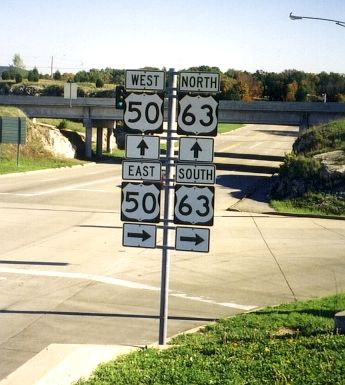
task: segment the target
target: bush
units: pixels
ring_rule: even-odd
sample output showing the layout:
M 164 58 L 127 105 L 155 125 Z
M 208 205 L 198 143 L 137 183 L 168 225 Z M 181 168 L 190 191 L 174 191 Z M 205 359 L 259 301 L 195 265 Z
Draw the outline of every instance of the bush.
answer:
M 50 85 L 43 90 L 41 95 L 44 96 L 63 96 L 64 92 L 64 88 L 63 86 L 55 85 Z
M 2 76 L 1 74 L 3 80 L 10 80 L 10 73 L 7 71 L 2 72 Z
M 104 83 L 102 79 L 98 78 L 95 83 L 96 87 L 98 88 L 102 88 L 104 85 Z
M 4 84 L 0 84 L 0 95 L 8 95 L 10 91 L 10 86 L 6 83 Z
M 15 78 L 15 82 L 17 83 L 21 83 L 23 80 L 23 78 L 21 74 L 20 73 L 16 73 Z
M 321 163 L 318 159 L 304 157 L 303 155 L 296 156 L 292 154 L 286 156 L 283 163 L 279 169 L 279 174 L 278 183 L 272 188 L 272 196 L 274 199 L 291 198 L 302 196 L 304 194 L 309 191 L 316 191 L 322 184 L 320 175 Z
M 56 80 L 61 80 L 62 76 L 59 70 L 57 70 L 53 75 L 53 79 Z
M 38 82 L 39 80 L 39 74 L 37 69 L 36 66 L 33 70 L 28 72 L 28 80 L 34 82 Z
M 293 151 L 297 154 L 313 154 L 341 149 L 345 149 L 345 120 L 340 120 L 331 123 L 320 126 L 317 126 L 310 129 L 296 140 L 293 146 Z

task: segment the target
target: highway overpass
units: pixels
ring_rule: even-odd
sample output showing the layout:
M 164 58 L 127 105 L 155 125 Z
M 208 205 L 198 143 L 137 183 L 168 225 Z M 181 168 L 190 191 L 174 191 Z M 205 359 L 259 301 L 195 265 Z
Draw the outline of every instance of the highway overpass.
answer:
M 2 96 L 0 98 L 0 105 L 8 105 L 15 106 L 21 109 L 31 118 L 39 117 L 83 120 L 86 131 L 86 139 L 85 154 L 86 158 L 91 158 L 91 149 L 92 129 L 97 128 L 97 155 L 100 156 L 102 152 L 102 145 L 103 129 L 107 127 L 109 135 L 118 120 L 123 120 L 123 110 L 115 109 L 115 98 L 79 98 L 71 101 L 62 97 L 18 96 Z M 220 100 L 219 105 L 219 122 L 258 124 L 295 125 L 299 126 L 302 132 L 310 126 L 338 119 L 345 118 L 345 104 L 339 103 L 271 102 L 261 101 L 245 102 Z

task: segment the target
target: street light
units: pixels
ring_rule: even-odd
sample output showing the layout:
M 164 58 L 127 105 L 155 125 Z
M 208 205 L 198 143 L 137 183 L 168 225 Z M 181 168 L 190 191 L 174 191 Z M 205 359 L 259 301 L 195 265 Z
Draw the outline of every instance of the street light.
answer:
M 314 17 L 302 16 L 293 15 L 291 11 L 289 16 L 291 20 L 311 19 L 315 20 L 319 20 L 333 22 L 338 25 L 342 27 L 345 27 L 345 22 L 343 21 L 336 20 L 323 18 Z

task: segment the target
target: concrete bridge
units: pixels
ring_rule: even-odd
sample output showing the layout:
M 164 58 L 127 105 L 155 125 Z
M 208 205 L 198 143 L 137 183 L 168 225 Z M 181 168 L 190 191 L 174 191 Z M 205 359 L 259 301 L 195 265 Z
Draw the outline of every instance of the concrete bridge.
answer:
M 101 156 L 102 148 L 103 128 L 107 129 L 109 141 L 117 120 L 123 120 L 123 110 L 115 109 L 115 98 L 79 98 L 71 101 L 62 97 L 9 96 L 0 96 L 0 105 L 8 105 L 15 106 L 21 109 L 31 118 L 40 117 L 82 120 L 86 130 L 86 139 L 85 154 L 86 158 L 91 158 L 92 129 L 97 128 L 97 156 Z M 251 102 L 229 101 L 219 101 L 219 122 L 257 124 L 298 125 L 302 131 L 313 125 L 327 122 L 345 117 L 345 104 L 339 103 L 265 102 Z

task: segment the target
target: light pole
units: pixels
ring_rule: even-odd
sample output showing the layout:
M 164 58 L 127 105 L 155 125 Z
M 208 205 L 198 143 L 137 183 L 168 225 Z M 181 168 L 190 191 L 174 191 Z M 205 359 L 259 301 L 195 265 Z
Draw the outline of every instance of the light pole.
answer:
M 334 20 L 335 19 L 320 18 L 316 17 L 302 16 L 293 15 L 291 11 L 289 16 L 291 20 L 311 19 L 315 20 L 319 20 L 333 22 L 338 25 L 342 27 L 345 27 L 345 23 L 344 21 Z

